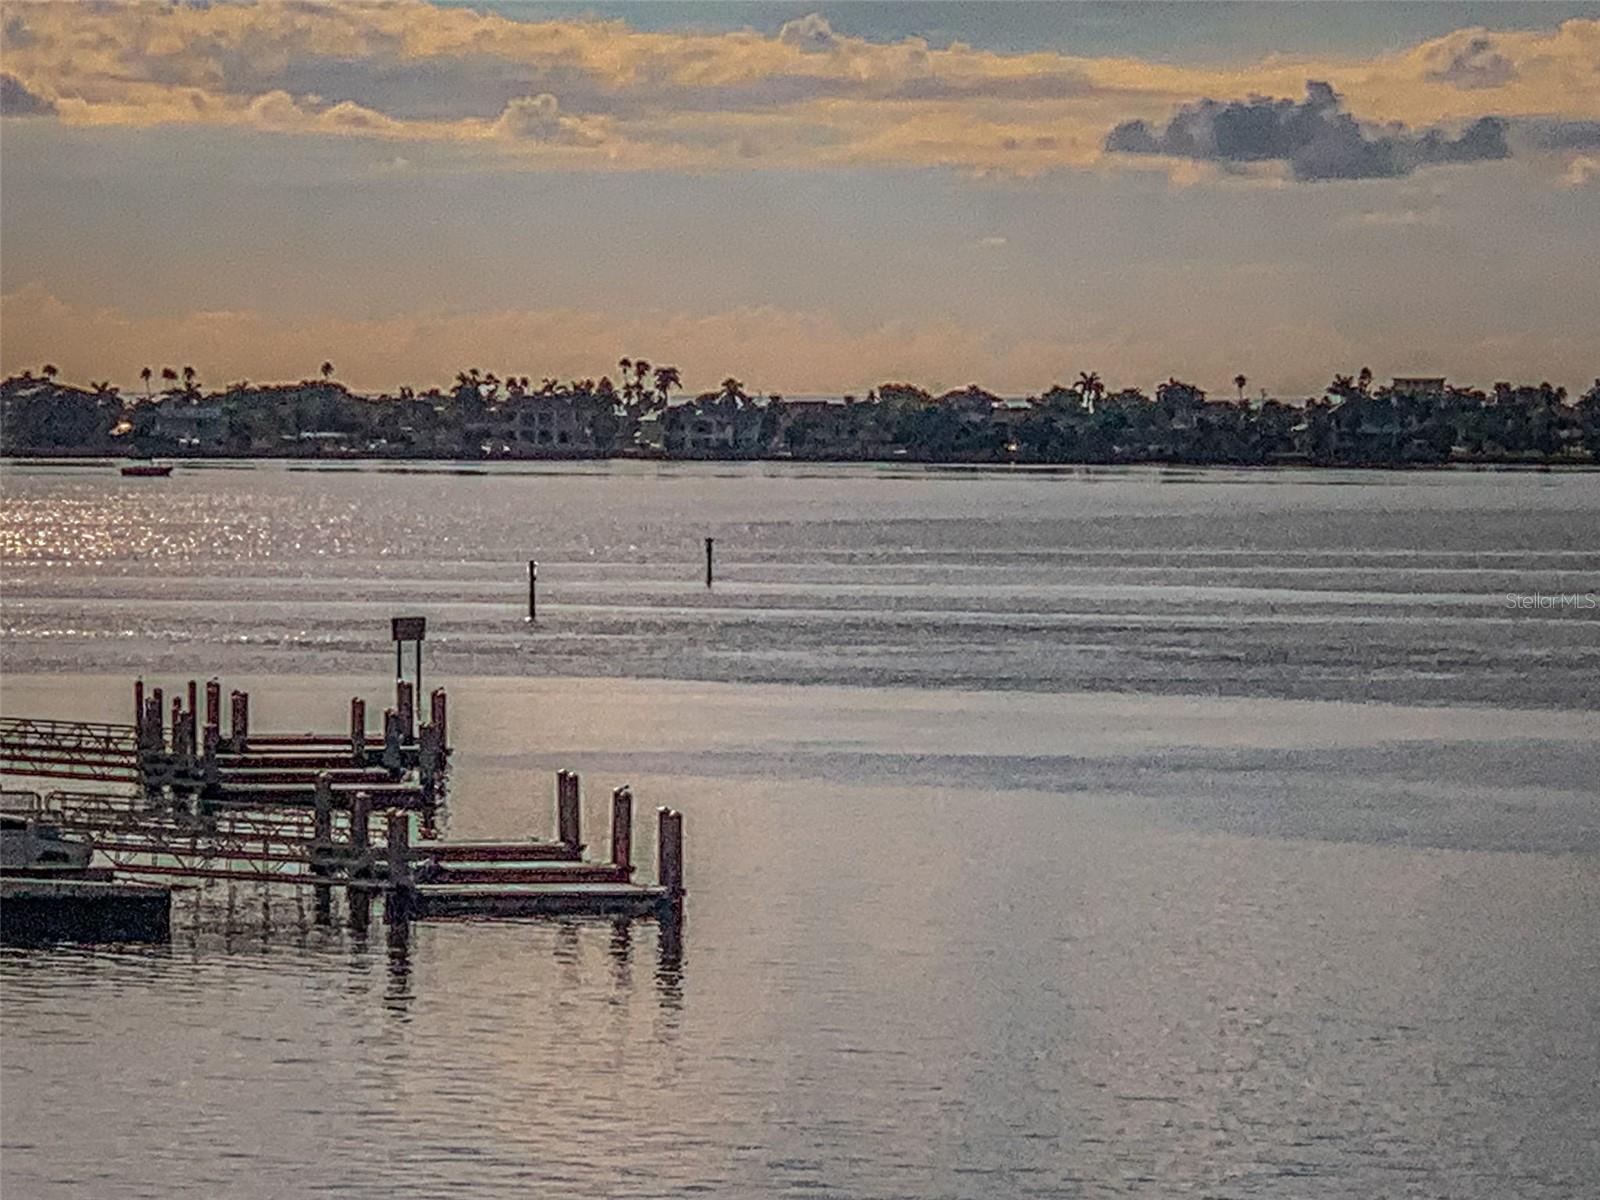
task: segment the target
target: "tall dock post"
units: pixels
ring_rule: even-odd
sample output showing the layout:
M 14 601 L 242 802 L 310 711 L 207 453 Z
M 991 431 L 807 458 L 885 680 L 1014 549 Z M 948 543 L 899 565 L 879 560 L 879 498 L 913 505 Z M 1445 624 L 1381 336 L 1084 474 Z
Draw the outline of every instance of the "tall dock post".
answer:
M 207 724 L 204 730 L 202 752 L 203 783 L 206 790 L 216 789 L 220 781 L 220 775 L 217 757 L 220 738 L 219 728 L 213 724 Z
M 612 797 L 612 864 L 623 869 L 625 874 L 631 874 L 631 834 L 633 803 L 631 791 L 626 785 L 614 790 Z
M 713 568 L 714 538 L 707 536 L 705 540 L 705 584 L 707 588 L 712 588 L 714 576 Z
M 248 693 L 235 689 L 230 695 L 231 709 L 231 748 L 234 754 L 242 754 L 247 750 L 249 729 L 249 700 Z
M 682 814 L 664 806 L 657 809 L 658 823 L 658 883 L 675 903 L 680 902 L 684 894 L 683 865 Z
M 365 701 L 359 697 L 352 697 L 350 704 L 350 732 L 352 761 L 355 766 L 360 767 L 365 765 L 366 739 Z
M 134 684 L 134 702 L 135 724 L 142 738 L 143 735 L 143 724 L 145 712 L 144 702 L 145 698 L 145 688 L 142 678 L 137 678 Z
M 370 849 L 370 830 L 371 796 L 365 791 L 358 791 L 351 797 L 349 816 L 349 849 L 351 857 L 350 867 L 353 873 L 361 867 L 361 861 Z
M 418 730 L 418 771 L 423 803 L 430 808 L 437 802 L 437 774 L 439 754 L 437 729 L 430 723 L 424 723 Z
M 580 787 L 579 776 L 575 773 L 563 770 L 557 774 L 557 816 L 558 840 L 564 845 L 575 848 L 581 844 L 580 822 L 581 818 Z
M 149 694 L 147 713 L 154 713 L 150 718 L 151 748 L 158 753 L 165 750 L 165 731 L 164 726 L 165 714 L 163 688 L 153 687 Z
M 441 753 L 449 748 L 447 721 L 447 695 L 445 689 L 436 687 L 430 696 L 430 720 L 437 733 L 439 749 Z
M 322 771 L 317 776 L 315 781 L 312 843 L 310 849 L 311 874 L 323 878 L 329 874 L 328 857 L 332 851 L 333 837 L 333 802 L 332 779 L 330 772 Z
M 537 588 L 538 564 L 536 560 L 528 560 L 528 610 L 527 621 L 532 622 L 537 621 Z
M 187 712 L 189 720 L 187 726 L 189 741 L 188 749 L 191 759 L 198 754 L 198 685 L 196 680 L 190 679 L 187 684 Z
M 382 764 L 387 770 L 398 771 L 402 767 L 401 744 L 401 730 L 399 716 L 395 709 L 389 708 L 384 711 L 384 747 L 382 757 Z
M 205 722 L 206 726 L 217 726 L 220 732 L 221 718 L 221 684 L 218 678 L 214 677 L 205 684 L 205 703 L 206 707 Z
M 170 714 L 170 745 L 176 764 L 181 768 L 186 766 L 188 743 L 183 727 L 183 711 L 181 699 L 175 696 L 171 701 Z
M 396 710 L 399 720 L 402 743 L 414 743 L 416 739 L 415 734 L 415 695 L 413 683 L 399 679 L 396 685 Z
M 409 855 L 410 831 L 410 812 L 402 810 L 388 812 L 386 830 L 386 857 L 388 890 L 385 898 L 384 921 L 390 923 L 407 919 L 411 905 L 411 879 Z

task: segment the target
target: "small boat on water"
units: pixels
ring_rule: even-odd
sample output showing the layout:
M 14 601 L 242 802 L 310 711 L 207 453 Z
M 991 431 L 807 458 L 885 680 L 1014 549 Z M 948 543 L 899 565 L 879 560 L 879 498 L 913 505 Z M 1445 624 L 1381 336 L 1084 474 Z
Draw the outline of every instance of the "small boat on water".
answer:
M 120 470 L 121 475 L 127 477 L 166 477 L 171 475 L 173 468 L 171 464 L 159 464 L 152 462 L 123 465 Z

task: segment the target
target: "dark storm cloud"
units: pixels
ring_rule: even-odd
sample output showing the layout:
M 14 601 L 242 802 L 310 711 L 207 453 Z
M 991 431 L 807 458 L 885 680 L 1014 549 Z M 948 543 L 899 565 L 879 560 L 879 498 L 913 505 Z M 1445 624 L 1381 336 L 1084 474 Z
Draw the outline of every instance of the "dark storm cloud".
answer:
M 1304 102 L 1256 96 L 1246 101 L 1221 102 L 1207 99 L 1180 108 L 1161 131 L 1140 119 L 1116 126 L 1106 138 L 1106 150 L 1136 154 L 1159 154 L 1234 165 L 1273 161 L 1287 162 L 1295 179 L 1306 181 L 1398 177 L 1425 165 L 1487 161 L 1509 157 L 1505 121 L 1495 117 L 1480 118 L 1454 138 L 1434 128 L 1414 135 L 1397 125 L 1370 131 L 1341 109 L 1341 97 L 1325 82 L 1309 81 Z
M 16 116 L 50 115 L 57 111 L 53 102 L 32 92 L 16 77 L 8 73 L 0 73 L 0 115 Z
M 1498 87 L 1517 78 L 1517 69 L 1510 59 L 1494 50 L 1492 40 L 1487 36 L 1474 38 L 1453 55 L 1445 65 L 1428 73 L 1430 79 L 1465 89 Z

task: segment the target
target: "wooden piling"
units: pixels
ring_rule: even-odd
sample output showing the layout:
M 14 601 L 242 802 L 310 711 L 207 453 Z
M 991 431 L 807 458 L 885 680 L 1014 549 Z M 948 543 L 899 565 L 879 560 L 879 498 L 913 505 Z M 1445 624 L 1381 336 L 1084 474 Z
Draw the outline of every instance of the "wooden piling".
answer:
M 149 694 L 149 702 L 154 713 L 151 723 L 151 750 L 159 753 L 165 749 L 165 714 L 163 688 L 153 687 Z
M 220 739 L 220 731 L 216 725 L 208 723 L 204 730 L 202 745 L 202 765 L 204 786 L 208 789 L 213 789 L 218 785 L 220 777 L 219 767 L 217 758 Z
M 658 809 L 658 864 L 657 877 L 658 885 L 667 891 L 668 895 L 676 901 L 684 895 L 683 873 L 682 814 L 664 806 Z
M 580 825 L 581 821 L 580 779 L 576 773 L 563 770 L 557 775 L 557 815 L 558 841 L 569 847 L 578 847 L 581 843 Z
M 145 698 L 145 689 L 143 680 L 140 678 L 135 680 L 134 687 L 134 705 L 135 723 L 142 737 L 145 712 L 144 702 Z
M 231 751 L 236 754 L 244 753 L 248 746 L 249 724 L 249 698 L 246 692 L 235 690 L 230 693 L 231 713 Z
M 370 832 L 369 825 L 371 809 L 371 796 L 365 791 L 357 791 L 351 799 L 349 818 L 349 847 L 353 859 L 362 856 L 370 849 Z
M 198 702 L 199 696 L 197 680 L 190 679 L 187 683 L 187 711 L 189 718 L 187 726 L 190 737 L 189 751 L 192 758 L 197 756 L 199 747 L 197 738 L 198 724 Z
M 214 677 L 205 684 L 205 725 L 210 726 L 217 726 L 220 731 L 221 721 L 221 684 L 218 678 Z
M 430 718 L 438 737 L 438 745 L 441 753 L 447 750 L 449 746 L 447 722 L 447 696 L 444 688 L 437 688 L 430 695 Z
M 440 755 L 436 728 L 430 723 L 425 723 L 418 729 L 418 774 L 424 806 L 430 806 L 437 802 L 437 774 Z
M 359 697 L 352 697 L 350 704 L 350 726 L 351 754 L 353 765 L 360 766 L 365 765 L 366 734 L 365 727 L 365 701 Z
M 705 537 L 705 584 L 707 588 L 712 588 L 714 575 L 713 569 L 714 537 Z
M 403 763 L 401 749 L 401 733 L 399 716 L 395 709 L 389 708 L 384 711 L 384 747 L 382 755 L 382 765 L 392 771 L 401 770 Z
M 414 686 L 410 681 L 398 680 L 396 686 L 396 711 L 399 719 L 402 743 L 415 743 L 415 699 Z
M 182 728 L 182 702 L 178 697 L 174 697 L 171 703 L 170 714 L 170 733 L 171 737 L 170 746 L 175 757 L 183 754 L 187 745 Z
M 534 623 L 537 618 L 537 587 L 538 565 L 536 560 L 528 560 L 528 613 L 527 620 Z
M 620 868 L 631 869 L 631 834 L 633 803 L 631 791 L 626 785 L 614 790 L 612 797 L 612 864 Z
M 403 811 L 392 811 L 386 814 L 386 853 L 388 878 L 391 888 L 401 888 L 410 883 L 409 847 L 410 843 L 410 813 Z

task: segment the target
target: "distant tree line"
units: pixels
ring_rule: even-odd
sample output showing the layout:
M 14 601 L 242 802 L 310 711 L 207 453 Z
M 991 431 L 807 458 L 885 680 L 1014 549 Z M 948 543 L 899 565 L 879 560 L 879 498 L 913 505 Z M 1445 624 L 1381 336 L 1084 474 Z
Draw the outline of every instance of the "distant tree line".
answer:
M 1403 379 L 1377 387 L 1369 370 L 1335 377 L 1322 394 L 1291 402 L 1246 396 L 1247 376 L 1234 377 L 1235 396 L 1220 399 L 1174 377 L 1147 392 L 1130 386 L 1113 390 L 1092 371 L 1026 398 L 1003 398 L 974 385 L 938 395 L 909 383 L 887 382 L 861 396 L 797 400 L 750 394 L 740 380 L 729 377 L 717 390 L 674 399 L 683 384 L 677 368 L 625 356 L 616 376 L 563 381 L 465 368 L 446 386 L 364 396 L 336 381 L 334 364 L 324 361 L 313 379 L 260 385 L 243 379 L 207 392 L 193 367 L 143 368 L 139 392 L 124 394 L 104 380 L 81 386 L 63 383 L 54 364 L 23 371 L 0 382 L 0 451 L 14 456 L 79 454 L 498 458 L 631 456 L 1004 463 L 1124 463 L 1408 465 L 1466 461 L 1595 463 L 1600 460 L 1600 379 L 1577 400 L 1547 383 L 1463 388 L 1439 379 Z

